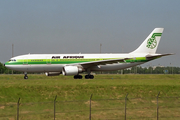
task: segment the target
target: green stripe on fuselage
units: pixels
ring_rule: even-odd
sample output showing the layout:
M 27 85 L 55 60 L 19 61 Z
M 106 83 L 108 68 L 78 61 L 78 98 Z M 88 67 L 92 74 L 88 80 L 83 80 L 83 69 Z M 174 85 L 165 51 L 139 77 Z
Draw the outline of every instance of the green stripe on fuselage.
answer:
M 126 60 L 124 60 L 128 63 L 129 62 L 147 62 L 149 60 L 146 60 L 146 57 L 138 57 L 136 58 L 132 59 L 134 58 Z
M 21 59 L 14 61 L 10 61 L 5 64 L 8 65 L 17 65 L 28 64 L 32 65 L 35 64 L 33 65 L 40 64 L 70 64 L 81 63 L 88 62 L 99 61 L 106 60 L 119 59 L 123 59 L 121 58 L 107 58 L 99 59 L 93 58 L 95 59 L 29 59 L 25 60 Z M 150 60 L 146 60 L 146 57 L 135 57 L 137 58 L 132 59 L 134 58 L 126 60 L 125 61 L 126 63 L 133 62 L 146 62 Z M 120 62 L 123 63 L 125 62 Z

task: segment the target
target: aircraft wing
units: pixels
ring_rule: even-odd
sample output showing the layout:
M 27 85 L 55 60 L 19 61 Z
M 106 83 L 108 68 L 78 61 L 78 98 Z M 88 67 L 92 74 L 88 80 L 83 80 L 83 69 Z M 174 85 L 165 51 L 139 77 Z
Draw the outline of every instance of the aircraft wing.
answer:
M 116 59 L 104 60 L 98 61 L 88 62 L 80 63 L 80 65 L 84 66 L 82 67 L 87 67 L 99 65 L 103 65 L 116 63 L 121 62 L 125 62 L 125 60 L 130 59 L 132 58 L 124 58 L 122 59 Z

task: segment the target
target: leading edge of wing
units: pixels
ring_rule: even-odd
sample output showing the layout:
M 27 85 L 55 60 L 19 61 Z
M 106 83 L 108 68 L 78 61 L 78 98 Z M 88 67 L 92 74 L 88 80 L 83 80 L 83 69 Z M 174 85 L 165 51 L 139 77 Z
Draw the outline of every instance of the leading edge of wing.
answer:
M 129 59 L 133 59 L 131 58 L 124 58 L 122 59 L 115 59 L 105 60 L 97 61 L 89 62 L 79 63 L 80 65 L 85 66 L 89 66 L 102 65 L 111 64 L 121 62 L 125 62 L 125 60 Z

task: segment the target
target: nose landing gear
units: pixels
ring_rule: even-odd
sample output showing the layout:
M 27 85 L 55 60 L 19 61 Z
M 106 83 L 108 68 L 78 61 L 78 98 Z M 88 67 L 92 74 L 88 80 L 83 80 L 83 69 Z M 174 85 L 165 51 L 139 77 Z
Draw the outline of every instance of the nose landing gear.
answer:
M 24 76 L 25 74 L 24 79 L 28 79 L 27 72 L 24 72 Z

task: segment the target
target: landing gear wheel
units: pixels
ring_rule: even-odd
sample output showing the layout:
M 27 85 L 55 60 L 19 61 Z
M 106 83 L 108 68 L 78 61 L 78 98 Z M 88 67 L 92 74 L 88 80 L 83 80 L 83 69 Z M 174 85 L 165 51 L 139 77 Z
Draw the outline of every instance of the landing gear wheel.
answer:
M 82 79 L 82 75 L 79 75 L 79 79 Z
M 28 79 L 28 76 L 26 75 L 25 74 L 24 79 Z
M 85 79 L 89 79 L 89 75 L 85 75 Z
M 85 79 L 93 79 L 95 77 L 92 75 L 85 75 Z
M 77 79 L 77 75 L 74 75 L 74 79 Z
M 91 74 L 89 78 L 92 79 L 95 77 L 92 75 Z
M 74 75 L 74 79 L 82 79 L 82 75 Z
M 24 72 L 24 79 L 28 79 L 27 72 Z

